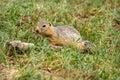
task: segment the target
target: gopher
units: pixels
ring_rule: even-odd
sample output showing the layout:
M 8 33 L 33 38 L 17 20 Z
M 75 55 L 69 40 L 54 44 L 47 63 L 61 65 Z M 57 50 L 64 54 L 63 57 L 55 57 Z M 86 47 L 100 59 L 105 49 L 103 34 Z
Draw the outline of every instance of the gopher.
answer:
M 47 39 L 53 47 L 58 48 L 60 48 L 62 46 L 68 46 L 70 47 L 71 45 L 78 49 L 82 51 L 88 50 L 90 46 L 90 42 L 82 39 L 81 35 L 80 34 L 75 28 L 71 26 L 66 26 L 68 25 L 64 26 L 58 26 L 54 27 L 51 23 L 47 21 L 42 20 L 40 21 L 39 21 L 35 29 L 35 32 L 38 33 L 44 37 L 47 38 Z

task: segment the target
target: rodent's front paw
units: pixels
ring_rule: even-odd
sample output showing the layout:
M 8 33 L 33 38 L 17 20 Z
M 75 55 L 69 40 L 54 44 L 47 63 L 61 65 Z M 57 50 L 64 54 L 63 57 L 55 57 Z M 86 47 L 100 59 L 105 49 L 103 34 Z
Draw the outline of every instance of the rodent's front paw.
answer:
M 51 48 L 56 49 L 62 49 L 62 47 L 60 46 L 56 46 L 50 45 Z

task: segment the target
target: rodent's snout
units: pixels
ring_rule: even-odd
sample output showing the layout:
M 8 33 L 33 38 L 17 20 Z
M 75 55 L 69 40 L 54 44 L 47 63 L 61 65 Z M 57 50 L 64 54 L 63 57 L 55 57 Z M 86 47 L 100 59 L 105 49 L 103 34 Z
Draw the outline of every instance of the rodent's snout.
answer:
M 41 32 L 38 26 L 37 26 L 35 30 L 35 33 L 41 33 Z
M 39 30 L 35 30 L 36 33 L 39 33 Z

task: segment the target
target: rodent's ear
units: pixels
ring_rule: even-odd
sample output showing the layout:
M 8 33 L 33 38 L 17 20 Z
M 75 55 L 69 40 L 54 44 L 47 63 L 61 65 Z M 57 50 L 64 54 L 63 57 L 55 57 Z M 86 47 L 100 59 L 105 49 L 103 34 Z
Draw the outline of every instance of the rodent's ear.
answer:
M 50 26 L 53 24 L 49 23 L 49 27 Z

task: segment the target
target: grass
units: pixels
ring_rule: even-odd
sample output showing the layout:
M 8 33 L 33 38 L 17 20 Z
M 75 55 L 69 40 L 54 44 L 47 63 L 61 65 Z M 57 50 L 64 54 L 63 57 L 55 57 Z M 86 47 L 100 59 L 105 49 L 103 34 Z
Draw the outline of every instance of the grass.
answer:
M 46 0 L 42 0 L 38 1 L 32 0 L 1 0 L 0 3 L 0 73 L 1 79 L 5 78 L 7 76 L 1 72 L 5 70 L 10 71 L 11 75 L 13 71 L 13 70 L 10 69 L 18 70 L 19 73 L 14 73 L 19 76 L 13 78 L 11 79 L 20 80 L 42 80 L 46 79 L 55 80 L 63 80 L 65 79 L 72 80 L 119 80 L 120 78 L 120 14 L 120 1 L 118 0 L 66 0 L 66 3 L 64 2 L 65 0 L 52 0 L 54 1 Z M 90 41 L 96 45 L 96 49 L 93 49 L 94 53 L 93 55 L 85 54 L 80 53 L 79 51 L 73 48 L 64 47 L 64 49 L 60 50 L 49 49 L 49 42 L 45 39 L 41 37 L 41 36 L 34 33 L 34 29 L 36 24 L 40 19 L 44 19 L 49 21 L 56 26 L 57 25 L 71 25 L 75 27 L 80 33 L 85 40 L 89 40 Z M 26 42 L 30 42 L 35 44 L 35 47 L 31 48 L 30 50 L 26 51 L 21 54 L 19 54 L 17 50 L 9 51 L 8 46 L 7 48 L 7 43 L 13 40 L 20 40 Z M 6 79 L 10 80 L 10 76 L 7 74 L 8 79 L 7 77 Z M 12 54 L 11 56 L 7 54 Z

